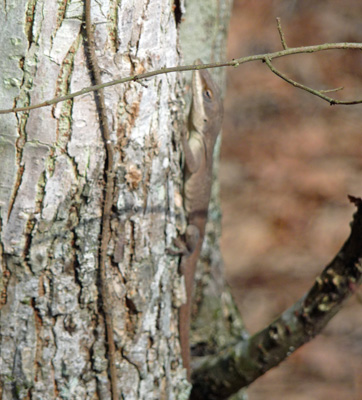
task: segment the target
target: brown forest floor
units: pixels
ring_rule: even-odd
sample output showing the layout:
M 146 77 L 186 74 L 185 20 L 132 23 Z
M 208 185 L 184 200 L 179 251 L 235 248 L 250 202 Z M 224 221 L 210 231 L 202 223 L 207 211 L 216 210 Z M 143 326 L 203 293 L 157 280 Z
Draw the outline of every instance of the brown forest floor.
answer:
M 347 237 L 354 208 L 348 201 L 347 194 L 362 196 L 362 105 L 348 106 L 333 106 L 307 93 L 292 87 L 275 76 L 261 63 L 252 63 L 228 70 L 228 88 L 225 104 L 225 115 L 221 170 L 221 189 L 223 213 L 223 228 L 222 247 L 227 277 L 248 329 L 253 333 L 262 328 L 302 296 L 312 284 L 316 276 L 337 252 Z M 320 336 L 293 354 L 289 359 L 254 383 L 249 390 L 250 400 L 319 400 L 362 399 L 362 289 L 331 322 Z M 275 17 L 280 17 L 288 46 L 293 47 L 329 42 L 362 41 L 362 2 L 357 0 L 340 0 L 328 1 L 298 0 L 251 1 L 235 0 L 231 24 L 228 53 L 230 58 L 279 50 L 281 46 L 275 22 Z M 317 88 L 329 89 L 344 86 L 344 90 L 334 94 L 336 98 L 362 98 L 362 52 L 344 50 L 296 56 L 278 60 L 275 65 L 295 80 Z

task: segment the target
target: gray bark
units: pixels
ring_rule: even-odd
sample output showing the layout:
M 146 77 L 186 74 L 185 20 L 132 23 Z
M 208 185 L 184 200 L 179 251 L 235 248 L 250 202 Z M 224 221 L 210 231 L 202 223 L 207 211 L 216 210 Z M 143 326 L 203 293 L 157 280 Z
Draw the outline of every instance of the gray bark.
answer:
M 105 152 L 93 93 L 55 105 L 17 114 L 0 116 L 0 263 L 2 271 L 0 279 L 1 300 L 0 319 L 0 399 L 109 399 L 110 395 L 104 325 L 100 302 L 98 263 L 104 181 Z M 184 300 L 183 281 L 178 272 L 178 259 L 165 253 L 175 236 L 186 228 L 182 205 L 182 188 L 179 137 L 180 128 L 185 119 L 184 82 L 181 74 L 168 74 L 149 79 L 146 87 L 136 83 L 114 86 L 104 91 L 116 157 L 114 168 L 116 180 L 111 221 L 112 235 L 108 250 L 107 277 L 114 307 L 112 313 L 117 354 L 118 389 L 124 399 L 187 399 L 190 389 L 181 361 L 178 337 L 178 308 Z M 89 86 L 91 82 L 85 55 L 82 31 L 83 5 L 82 1 L 9 0 L 0 10 L 0 20 L 2 28 L 0 80 L 0 108 L 33 104 Z M 103 81 L 180 63 L 179 37 L 174 11 L 169 0 L 104 1 L 91 2 L 98 56 Z M 212 42 L 200 41 L 206 49 L 212 43 L 213 53 L 203 52 L 205 62 L 212 53 L 215 60 L 220 58 L 226 23 L 230 3 L 213 1 L 219 8 L 219 24 Z M 207 247 L 218 239 L 214 234 L 205 247 L 209 266 L 212 259 L 216 278 L 211 300 L 223 293 L 224 304 L 232 304 L 223 285 L 219 252 Z M 212 206 L 211 223 L 220 217 L 217 206 Z M 222 323 L 225 332 L 231 328 Z

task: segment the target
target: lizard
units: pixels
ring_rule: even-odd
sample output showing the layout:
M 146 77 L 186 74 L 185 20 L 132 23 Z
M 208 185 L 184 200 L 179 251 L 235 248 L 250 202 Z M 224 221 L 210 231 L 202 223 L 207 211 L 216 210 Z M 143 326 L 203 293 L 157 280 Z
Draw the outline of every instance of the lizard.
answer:
M 186 295 L 186 302 L 179 308 L 179 331 L 182 361 L 187 371 L 187 379 L 191 382 L 191 359 L 189 334 L 190 336 L 191 307 L 194 277 L 203 242 L 208 214 L 208 208 L 211 194 L 213 167 L 213 155 L 215 143 L 221 128 L 223 112 L 223 107 L 219 89 L 206 69 L 193 71 L 192 82 L 192 101 L 188 124 L 188 129 L 184 129 L 181 136 L 181 141 L 185 160 L 183 197 L 187 223 L 185 238 L 184 249 L 180 251 L 182 255 L 180 265 L 180 272 L 184 276 Z M 201 60 L 196 60 L 194 64 L 202 64 Z M 189 137 L 185 134 L 189 131 Z

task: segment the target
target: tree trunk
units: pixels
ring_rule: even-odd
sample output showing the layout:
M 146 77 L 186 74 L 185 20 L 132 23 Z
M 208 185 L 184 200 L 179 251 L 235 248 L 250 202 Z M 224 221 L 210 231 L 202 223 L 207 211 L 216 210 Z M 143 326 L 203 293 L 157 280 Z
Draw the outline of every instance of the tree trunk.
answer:
M 109 126 L 114 153 L 114 187 L 110 220 L 111 235 L 108 243 L 105 269 L 109 298 L 101 298 L 100 245 L 103 231 L 102 220 L 105 186 L 110 178 L 106 173 L 107 157 L 94 94 L 89 94 L 48 107 L 0 117 L 0 209 L 1 314 L 0 319 L 0 399 L 107 399 L 112 398 L 137 399 L 187 399 L 190 388 L 181 362 L 178 332 L 178 308 L 185 300 L 183 280 L 178 271 L 178 258 L 166 253 L 174 238 L 186 228 L 182 203 L 182 179 L 180 133 L 186 119 L 184 106 L 185 86 L 183 75 L 174 73 L 153 78 L 141 83 L 133 82 L 108 88 L 104 92 Z M 201 49 L 204 60 L 218 60 L 224 52 L 230 1 L 212 1 L 206 11 L 202 1 L 188 1 L 186 12 L 182 1 L 175 1 L 173 8 L 167 0 L 93 1 L 91 10 L 95 31 L 96 52 L 103 82 L 134 74 L 180 64 L 180 42 L 187 62 L 192 62 Z M 5 2 L 0 14 L 2 30 L 1 85 L 0 108 L 21 107 L 75 91 L 92 84 L 87 58 L 83 25 L 83 2 L 21 0 L 16 2 Z M 194 346 L 212 339 L 218 344 L 228 335 L 241 335 L 242 327 L 223 282 L 220 253 L 217 246 L 220 212 L 214 201 L 210 214 L 209 236 L 205 246 L 202 267 L 198 276 L 196 332 L 193 337 Z M 112 333 L 116 347 L 117 395 L 110 384 L 109 345 L 104 318 L 104 304 L 111 304 Z M 198 322 L 210 318 L 211 310 L 219 310 L 218 321 L 209 322 L 216 329 L 211 336 Z M 189 36 L 202 38 L 189 47 L 190 40 L 179 34 L 180 26 Z M 208 28 L 212 34 L 205 42 L 203 34 Z

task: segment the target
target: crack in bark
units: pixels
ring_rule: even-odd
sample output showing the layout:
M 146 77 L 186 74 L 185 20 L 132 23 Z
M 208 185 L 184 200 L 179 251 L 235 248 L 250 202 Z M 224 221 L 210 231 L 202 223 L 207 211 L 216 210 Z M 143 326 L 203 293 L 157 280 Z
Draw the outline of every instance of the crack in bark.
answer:
M 0 290 L 1 288 L 0 297 L 0 311 L 7 302 L 7 289 L 10 279 L 10 277 L 11 273 L 7 267 L 6 259 L 6 255 L 4 253 L 4 247 L 0 236 L 0 260 L 1 272 L 2 276 L 0 279 Z M 1 214 L 0 215 L 0 232 L 2 232 L 2 227 L 3 223 L 2 221 Z M 1 386 L 0 388 L 0 399 L 1 397 Z
M 13 186 L 13 190 L 9 200 L 9 203 L 7 216 L 8 222 L 10 217 L 19 189 L 21 184 L 25 169 L 24 166 L 19 166 L 19 167 L 16 174 L 16 178 Z M 16 146 L 17 150 L 18 152 L 18 148 Z M 22 154 L 22 149 L 21 152 Z
M 56 25 L 54 31 L 51 36 L 51 49 L 53 45 L 53 41 L 56 35 L 56 34 L 61 26 L 63 21 L 65 18 L 65 16 L 68 4 L 69 4 L 69 0 L 59 0 L 57 1 L 58 5 L 57 16 L 56 21 Z
M 32 298 L 30 303 L 33 310 L 35 323 L 36 337 L 36 346 L 34 361 L 33 360 L 34 366 L 34 379 L 37 380 L 39 369 L 42 350 L 41 330 L 43 329 L 43 321 L 41 315 L 42 314 L 38 311 L 35 298 Z M 40 283 L 39 287 L 41 292 L 42 285 Z M 41 282 L 41 276 L 38 281 Z M 32 397 L 31 395 L 30 398 Z
M 181 5 L 181 1 L 179 0 L 174 0 L 173 11 L 174 12 L 176 25 L 178 25 L 181 23 L 183 14 L 182 11 Z
M 118 18 L 118 1 L 116 0 L 112 0 L 110 1 L 108 18 L 110 22 L 108 31 L 109 31 L 110 46 L 112 50 L 115 54 L 119 52 L 118 51 L 119 47 L 117 37 L 118 39 L 118 26 L 117 22 Z
M 25 19 L 24 30 L 27 37 L 28 43 L 28 48 L 30 48 L 32 43 L 33 43 L 33 33 L 34 17 L 37 0 L 30 0 L 28 3 L 25 15 Z
M 108 245 L 111 237 L 110 216 L 113 202 L 114 182 L 113 160 L 114 156 L 114 150 L 110 135 L 109 126 L 106 111 L 103 89 L 96 91 L 98 100 L 98 108 L 101 130 L 105 146 L 106 154 L 104 180 L 105 180 L 104 197 L 101 230 L 101 239 L 99 255 L 100 291 L 102 302 L 102 306 L 104 314 L 109 362 L 109 371 L 110 375 L 112 400 L 118 400 L 116 358 L 116 349 L 113 330 L 112 308 L 109 284 L 107 280 L 107 255 Z M 93 77 L 96 84 L 101 84 L 102 82 L 99 66 L 95 51 L 95 42 L 91 18 L 91 0 L 85 0 L 85 21 L 87 42 L 87 52 Z

